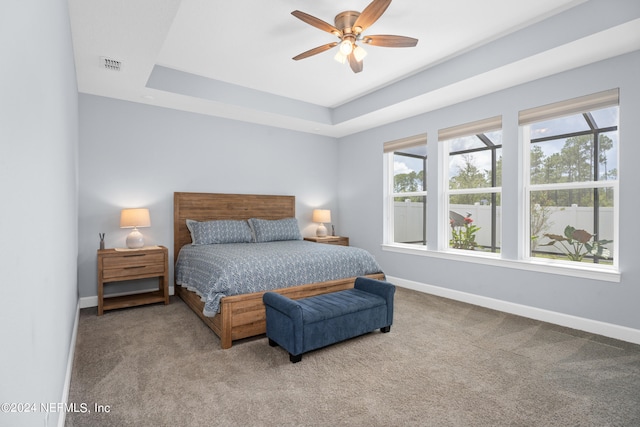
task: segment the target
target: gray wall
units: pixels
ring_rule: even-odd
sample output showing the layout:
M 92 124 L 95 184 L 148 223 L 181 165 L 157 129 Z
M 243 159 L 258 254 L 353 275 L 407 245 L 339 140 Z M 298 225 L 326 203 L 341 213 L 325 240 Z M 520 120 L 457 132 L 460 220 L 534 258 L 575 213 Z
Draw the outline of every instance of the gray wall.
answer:
M 313 235 L 314 227 L 309 221 L 313 207 L 320 206 L 332 209 L 338 233 L 349 236 L 353 245 L 366 248 L 373 253 L 389 276 L 452 290 L 606 323 L 640 329 L 640 319 L 635 308 L 639 293 L 640 274 L 633 257 L 638 236 L 634 214 L 640 210 L 634 187 L 639 179 L 633 160 L 639 153 L 637 144 L 628 143 L 640 130 L 634 117 L 640 112 L 638 84 L 635 80 L 640 54 L 636 52 L 553 76 L 341 139 L 334 139 L 80 94 L 80 137 L 79 284 L 80 294 L 90 304 L 96 293 L 96 251 L 99 232 L 107 232 L 107 247 L 123 246 L 127 231 L 118 229 L 119 211 L 122 207 L 147 206 L 151 209 L 152 227 L 143 230 L 149 244 L 166 244 L 172 253 L 172 195 L 174 191 L 188 191 L 293 194 L 297 196 L 297 215 L 305 235 Z M 389 252 L 381 250 L 383 202 L 382 144 L 386 141 L 426 132 L 429 136 L 430 163 L 437 157 L 437 129 L 500 114 L 504 116 L 505 172 L 517 176 L 517 111 L 531 107 L 607 89 L 620 86 L 621 94 L 621 233 L 620 242 L 622 282 L 615 283 Z M 518 234 L 517 203 L 512 202 L 518 197 L 517 180 L 511 178 L 504 186 L 503 235 Z M 503 257 L 516 259 L 517 243 L 504 239 Z M 429 194 L 429 218 L 436 218 L 437 192 Z M 137 289 L 135 284 L 127 284 L 112 287 L 112 291 L 121 292 Z M 431 184 L 438 181 L 433 163 L 429 169 Z M 429 236 L 435 236 L 437 231 L 435 222 L 429 222 Z M 327 162 L 314 161 L 319 157 Z
M 78 269 L 80 298 L 97 296 L 96 250 L 99 244 L 98 232 L 106 232 L 106 247 L 124 247 L 128 230 L 118 229 L 120 209 L 126 207 L 149 207 L 152 227 L 141 229 L 147 244 L 167 245 L 173 257 L 173 193 L 177 191 L 296 195 L 296 216 L 304 235 L 315 235 L 315 227 L 311 222 L 312 209 L 316 207 L 332 209 L 336 231 L 340 231 L 340 219 L 336 205 L 337 165 L 333 160 L 338 156 L 336 139 L 257 125 L 88 95 L 80 94 L 80 123 L 79 262 Z M 140 287 L 153 287 L 154 283 L 109 284 L 107 292 L 127 292 Z
M 3 281 L 0 285 L 0 321 L 3 345 L 0 351 L 0 402 L 18 402 L 54 403 L 63 401 L 65 376 L 77 306 L 77 148 L 78 139 L 77 90 L 67 4 L 66 0 L 32 1 L 4 1 L 0 7 L 0 54 L 2 61 L 0 84 L 0 192 L 2 203 L 0 211 L 0 269 Z M 0 426 L 46 426 L 47 414 L 39 411 L 35 413 L 0 413 Z M 56 425 L 60 414 L 48 414 L 48 425 Z
M 637 188 L 640 178 L 637 160 L 640 156 L 640 146 L 637 142 L 640 131 L 640 51 L 632 53 L 539 80 L 341 139 L 339 144 L 340 174 L 339 205 L 343 225 L 353 244 L 367 249 L 375 255 L 387 275 L 452 290 L 632 328 L 640 329 L 640 264 L 637 260 L 640 231 L 637 216 L 640 211 L 640 199 Z M 383 163 L 382 144 L 387 141 L 427 132 L 429 159 L 428 182 L 432 185 L 428 197 L 428 218 L 436 218 L 438 197 L 435 185 L 439 179 L 435 161 L 438 155 L 437 129 L 498 115 L 503 115 L 504 164 L 503 169 L 503 256 L 509 259 L 517 258 L 516 240 L 506 237 L 518 235 L 518 144 L 517 111 L 524 109 L 616 87 L 620 87 L 620 267 L 622 278 L 620 283 L 583 279 L 420 256 L 383 251 L 381 247 L 383 235 Z M 433 244 L 438 230 L 433 220 L 428 226 L 429 245 Z

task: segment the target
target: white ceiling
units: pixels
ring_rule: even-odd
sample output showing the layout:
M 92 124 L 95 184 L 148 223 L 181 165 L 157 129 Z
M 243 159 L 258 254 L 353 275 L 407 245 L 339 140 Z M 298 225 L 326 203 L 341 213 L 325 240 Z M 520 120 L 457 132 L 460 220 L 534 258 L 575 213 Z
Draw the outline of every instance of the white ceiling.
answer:
M 334 111 L 407 77 L 417 74 L 457 56 L 580 4 L 586 0 L 547 0 L 525 1 L 501 0 L 449 0 L 445 1 L 395 0 L 381 17 L 364 34 L 394 34 L 419 38 L 415 48 L 386 48 L 367 46 L 363 72 L 355 75 L 348 66 L 333 61 L 334 49 L 300 61 L 292 61 L 292 57 L 306 50 L 337 40 L 334 36 L 302 22 L 290 14 L 296 8 L 333 24 L 333 16 L 344 10 L 362 11 L 371 0 L 315 1 L 289 0 L 69 0 L 71 24 L 79 92 L 333 136 L 341 136 L 379 125 L 383 121 L 395 120 L 424 112 L 425 108 L 442 106 L 442 98 L 453 99 L 445 88 L 435 88 L 410 99 L 391 100 L 385 105 L 338 122 L 331 118 Z M 495 68 L 491 74 L 482 74 L 483 87 L 494 90 L 594 60 L 594 52 L 575 58 L 575 44 L 571 50 L 548 49 L 548 54 L 556 57 L 553 68 L 544 60 L 544 70 L 534 71 L 524 58 Z M 100 66 L 100 56 L 123 61 L 121 72 L 109 71 Z M 505 79 L 517 70 L 528 70 L 517 79 Z M 316 119 L 299 112 L 308 108 L 311 114 L 320 113 Z M 458 89 L 470 84 L 468 80 L 456 83 Z M 568 51 L 573 52 L 573 58 L 565 58 Z M 466 97 L 479 95 L 471 90 Z

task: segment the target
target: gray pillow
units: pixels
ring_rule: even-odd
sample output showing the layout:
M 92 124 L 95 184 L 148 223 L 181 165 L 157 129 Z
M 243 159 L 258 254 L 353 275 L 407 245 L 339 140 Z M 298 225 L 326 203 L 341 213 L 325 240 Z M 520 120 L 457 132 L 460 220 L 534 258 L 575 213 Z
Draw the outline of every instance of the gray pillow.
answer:
M 275 241 L 298 240 L 302 240 L 302 238 L 296 218 L 287 218 L 276 220 L 270 220 L 254 218 L 248 219 L 248 221 L 254 233 L 256 243 Z
M 241 220 L 216 220 L 200 222 L 198 221 L 187 219 L 186 224 L 191 234 L 192 242 L 193 245 L 219 244 L 226 243 L 249 243 L 253 241 L 251 230 L 247 221 Z

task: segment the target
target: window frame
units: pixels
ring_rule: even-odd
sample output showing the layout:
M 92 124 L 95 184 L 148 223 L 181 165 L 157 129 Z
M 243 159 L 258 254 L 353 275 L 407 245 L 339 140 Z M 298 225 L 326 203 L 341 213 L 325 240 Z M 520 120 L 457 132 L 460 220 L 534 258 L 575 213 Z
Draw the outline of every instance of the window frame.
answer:
M 456 252 L 462 255 L 477 254 L 482 254 L 493 257 L 498 257 L 501 252 L 496 252 L 497 246 L 496 236 L 498 224 L 497 217 L 497 207 L 495 201 L 498 195 L 502 196 L 502 186 L 496 186 L 476 188 L 456 189 L 450 189 L 449 168 L 451 154 L 449 141 L 462 137 L 475 136 L 487 146 L 485 147 L 454 152 L 454 155 L 459 155 L 465 152 L 483 152 L 491 149 L 492 163 L 492 183 L 496 185 L 496 172 L 495 167 L 497 160 L 495 156 L 496 150 L 502 149 L 503 144 L 489 146 L 485 140 L 484 134 L 489 132 L 502 131 L 502 115 L 491 117 L 442 129 L 438 133 L 438 142 L 441 146 L 442 156 L 441 164 L 443 181 L 441 202 L 442 210 L 442 217 L 447 219 L 446 225 L 438 225 L 442 229 L 439 250 Z M 492 194 L 491 233 L 491 240 L 490 251 L 472 251 L 450 247 L 449 232 L 449 226 L 450 197 L 456 195 L 481 194 L 488 193 Z
M 521 229 L 523 246 L 522 259 L 536 264 L 557 265 L 562 268 L 584 268 L 617 272 L 619 267 L 619 177 L 614 180 L 599 180 L 597 174 L 598 170 L 597 159 L 594 163 L 593 168 L 594 175 L 592 180 L 561 183 L 531 184 L 531 144 L 548 139 L 559 139 L 579 135 L 592 135 L 597 139 L 601 133 L 614 131 L 619 132 L 619 125 L 592 129 L 588 131 L 571 132 L 566 134 L 551 135 L 550 137 L 530 139 L 530 128 L 532 124 L 579 114 L 588 114 L 593 111 L 614 106 L 619 107 L 619 89 L 617 88 L 520 111 L 518 117 L 518 124 L 523 156 L 523 165 L 522 172 L 524 200 L 525 205 L 523 210 L 525 227 Z M 531 193 L 537 191 L 586 189 L 595 190 L 603 188 L 613 188 L 613 240 L 612 244 L 614 256 L 611 264 L 600 264 L 595 259 L 593 263 L 584 263 L 561 259 L 548 259 L 531 255 Z M 597 218 L 596 208 L 594 205 L 594 222 Z M 585 116 L 586 122 L 590 120 Z M 597 146 L 596 140 L 593 146 Z
M 427 146 L 427 133 L 416 135 L 409 137 L 383 143 L 384 163 L 384 180 L 386 184 L 384 196 L 385 200 L 383 236 L 383 243 L 391 245 L 399 245 L 409 247 L 417 247 L 421 248 L 426 247 L 427 241 L 427 220 L 426 222 L 427 196 L 428 191 L 427 184 L 427 160 L 428 154 L 424 156 L 423 161 L 424 172 L 423 181 L 423 191 L 396 193 L 394 190 L 394 156 L 403 149 L 411 148 L 421 146 Z M 396 197 L 424 197 L 422 233 L 423 239 L 422 244 L 395 242 L 395 208 L 394 206 Z M 421 156 L 415 156 L 404 153 L 401 155 L 406 155 L 417 158 Z

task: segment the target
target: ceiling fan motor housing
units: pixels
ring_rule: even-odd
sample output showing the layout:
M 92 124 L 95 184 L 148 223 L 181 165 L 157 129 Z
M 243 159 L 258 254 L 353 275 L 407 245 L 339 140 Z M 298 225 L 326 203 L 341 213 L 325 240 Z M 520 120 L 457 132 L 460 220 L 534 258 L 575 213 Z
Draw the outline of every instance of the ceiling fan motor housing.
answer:
M 357 19 L 360 15 L 360 12 L 354 11 L 345 11 L 338 14 L 334 19 L 335 27 L 342 31 L 344 35 L 351 33 L 358 35 L 362 30 L 361 28 L 357 29 L 352 28 Z

